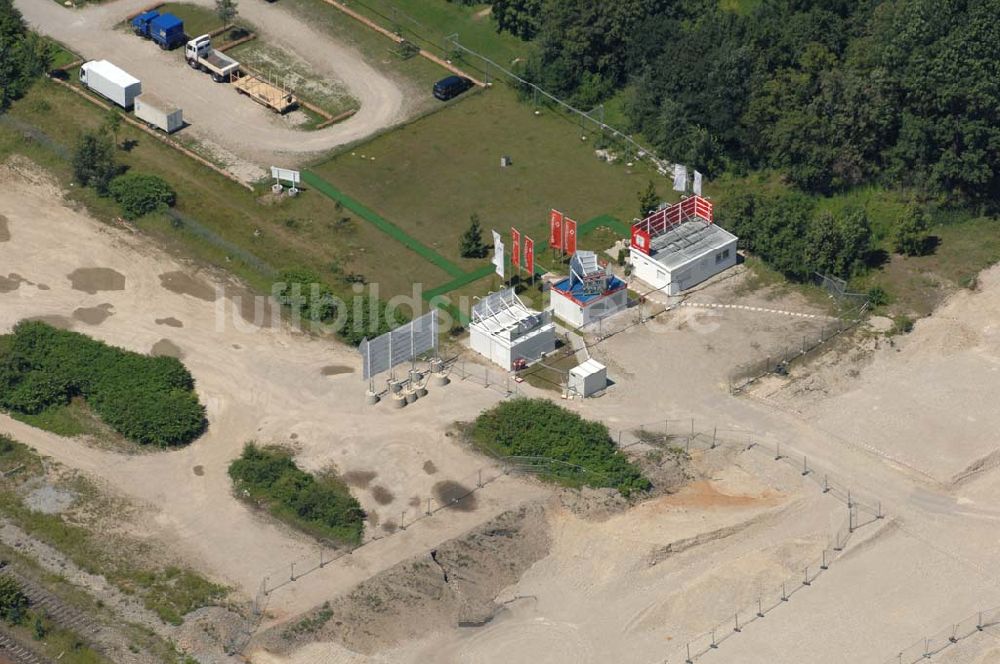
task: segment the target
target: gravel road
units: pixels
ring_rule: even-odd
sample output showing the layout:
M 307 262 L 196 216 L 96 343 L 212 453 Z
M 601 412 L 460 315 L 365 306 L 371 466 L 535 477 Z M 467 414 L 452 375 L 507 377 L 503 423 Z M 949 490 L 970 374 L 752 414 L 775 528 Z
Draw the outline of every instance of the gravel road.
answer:
M 144 90 L 153 91 L 182 107 L 189 126 L 185 131 L 203 143 L 238 176 L 247 179 L 260 178 L 271 164 L 294 166 L 319 153 L 362 138 L 404 119 L 408 107 L 402 86 L 370 65 L 358 51 L 338 43 L 279 7 L 260 0 L 241 0 L 240 16 L 257 27 L 260 37 L 271 45 L 293 52 L 311 65 L 319 75 L 340 81 L 360 103 L 360 109 L 352 118 L 318 131 L 296 130 L 287 120 L 239 95 L 230 85 L 214 83 L 208 75 L 190 70 L 178 50 L 167 53 L 123 30 L 113 28 L 125 17 L 149 4 L 148 0 L 124 0 L 72 10 L 52 1 L 17 0 L 16 4 L 33 29 L 60 41 L 86 59 L 109 59 L 143 81 Z M 193 4 L 212 6 L 212 0 L 190 0 Z

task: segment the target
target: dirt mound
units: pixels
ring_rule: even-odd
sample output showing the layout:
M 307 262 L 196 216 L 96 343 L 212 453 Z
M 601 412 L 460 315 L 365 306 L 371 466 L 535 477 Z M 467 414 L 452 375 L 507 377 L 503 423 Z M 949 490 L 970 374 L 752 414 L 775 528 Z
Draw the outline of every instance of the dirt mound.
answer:
M 316 641 L 335 641 L 356 652 L 372 653 L 410 639 L 422 637 L 432 630 L 486 624 L 498 608 L 494 600 L 503 589 L 515 583 L 525 570 L 548 553 L 550 542 L 548 525 L 541 505 L 531 505 L 504 513 L 461 537 L 448 541 L 427 554 L 410 559 L 365 581 L 348 594 L 332 600 L 294 621 L 273 628 L 260 637 L 260 646 L 271 652 L 285 654 Z

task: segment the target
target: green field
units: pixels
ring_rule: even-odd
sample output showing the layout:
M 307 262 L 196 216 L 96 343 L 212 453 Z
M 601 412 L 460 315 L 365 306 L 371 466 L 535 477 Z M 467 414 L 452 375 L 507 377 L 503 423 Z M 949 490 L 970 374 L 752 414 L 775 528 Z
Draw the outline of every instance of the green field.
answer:
M 210 33 L 223 27 L 223 23 L 211 9 L 187 3 L 175 3 L 171 2 L 163 5 L 156 10 L 162 13 L 171 13 L 183 20 L 185 33 L 191 38 Z M 236 23 L 242 23 L 238 17 Z
M 369 206 L 449 261 L 469 272 L 484 262 L 460 257 L 460 236 L 468 226 L 470 214 L 478 214 L 486 231 L 492 228 L 507 236 L 512 225 L 535 238 L 538 261 L 547 263 L 548 214 L 551 207 L 561 210 L 582 224 L 604 214 L 629 223 L 636 213 L 637 195 L 654 176 L 664 196 L 669 184 L 640 164 L 631 169 L 622 164 L 610 165 L 595 158 L 592 136 L 582 142 L 579 127 L 555 113 L 543 111 L 536 117 L 530 106 L 520 103 L 509 89 L 499 86 L 316 165 L 311 170 L 356 200 L 368 202 Z M 501 169 L 499 162 L 502 155 L 512 156 L 513 166 Z
M 439 55 L 455 55 L 446 39 L 456 33 L 461 44 L 486 56 L 503 66 L 510 67 L 515 60 L 527 58 L 531 45 L 507 33 L 497 33 L 495 24 L 489 13 L 490 5 L 483 3 L 464 5 L 458 2 L 415 0 L 354 0 L 350 6 L 382 26 L 399 34 L 421 47 Z M 481 64 L 477 59 L 458 56 L 459 64 L 468 64 L 477 68 Z

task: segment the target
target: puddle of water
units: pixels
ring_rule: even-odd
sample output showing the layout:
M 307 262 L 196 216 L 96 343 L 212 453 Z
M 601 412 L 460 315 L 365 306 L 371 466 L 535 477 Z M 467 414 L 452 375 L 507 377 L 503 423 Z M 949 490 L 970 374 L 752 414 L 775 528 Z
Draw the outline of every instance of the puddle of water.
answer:
M 227 288 L 226 293 L 231 302 L 238 307 L 240 316 L 247 322 L 257 327 L 266 328 L 272 327 L 274 320 L 275 312 L 269 297 L 255 295 L 252 291 L 245 289 Z
M 430 475 L 436 473 L 438 469 L 434 463 L 430 459 L 424 463 L 422 468 L 426 474 Z
M 9 231 L 9 227 L 8 220 L 4 215 L 0 215 L 0 242 L 6 242 L 10 240 L 11 236 Z
M 92 294 L 103 291 L 120 291 L 125 289 L 126 277 L 122 274 L 110 268 L 97 267 L 99 268 L 80 268 L 67 275 L 71 282 L 73 289 Z
M 202 465 L 195 465 L 193 468 L 193 473 L 197 476 L 204 476 L 204 469 Z
M 153 345 L 150 354 L 154 356 L 162 356 L 171 357 L 179 359 L 183 357 L 183 353 L 178 346 L 168 339 L 161 339 Z
M 101 325 L 109 316 L 113 315 L 112 311 L 113 307 L 110 303 L 104 303 L 95 307 L 85 308 L 78 308 L 73 313 L 73 318 L 89 325 Z
M 168 317 L 166 318 L 159 318 L 154 320 L 157 325 L 163 325 L 174 328 L 183 328 L 183 322 L 173 317 Z
M 160 282 L 162 287 L 174 293 L 191 296 L 204 301 L 212 302 L 217 299 L 216 290 L 209 283 L 180 271 L 174 271 L 159 275 Z
M 353 373 L 353 368 L 342 365 L 329 365 L 322 367 L 321 374 L 325 376 L 330 376 Z
M 364 489 L 368 487 L 371 482 L 377 475 L 374 471 L 358 470 L 356 471 L 349 471 L 343 474 L 341 478 L 347 485 L 351 487 Z
M 475 493 L 470 493 L 470 489 L 457 482 L 450 480 L 446 480 L 436 483 L 432 488 L 432 493 L 439 504 L 446 505 L 450 505 L 452 509 L 465 512 L 476 510 L 477 503 Z
M 47 284 L 38 283 L 36 286 L 38 290 L 46 291 L 50 290 L 50 288 Z

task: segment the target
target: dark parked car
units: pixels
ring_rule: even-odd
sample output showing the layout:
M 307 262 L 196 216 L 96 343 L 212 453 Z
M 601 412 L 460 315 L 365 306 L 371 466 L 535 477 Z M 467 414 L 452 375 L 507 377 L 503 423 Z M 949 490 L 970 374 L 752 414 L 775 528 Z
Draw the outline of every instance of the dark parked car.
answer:
M 470 79 L 456 75 L 452 75 L 441 80 L 436 83 L 433 88 L 433 94 L 438 100 L 446 101 L 455 97 L 472 87 L 473 83 Z

